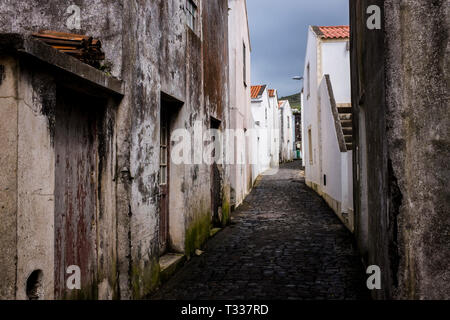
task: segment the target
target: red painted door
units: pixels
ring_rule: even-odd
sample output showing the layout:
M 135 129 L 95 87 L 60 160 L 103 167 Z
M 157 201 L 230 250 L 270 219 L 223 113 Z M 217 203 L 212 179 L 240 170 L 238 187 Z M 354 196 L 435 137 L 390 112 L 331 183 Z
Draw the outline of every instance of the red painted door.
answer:
M 55 190 L 55 293 L 57 299 L 76 298 L 96 298 L 97 250 L 96 212 L 97 208 L 98 152 L 98 124 L 101 107 L 98 102 L 87 96 L 67 90 L 60 89 L 57 95 L 57 103 L 55 133 Z M 68 266 L 78 266 L 81 270 L 81 279 L 82 291 L 67 289 L 66 284 L 68 275 L 66 273 Z

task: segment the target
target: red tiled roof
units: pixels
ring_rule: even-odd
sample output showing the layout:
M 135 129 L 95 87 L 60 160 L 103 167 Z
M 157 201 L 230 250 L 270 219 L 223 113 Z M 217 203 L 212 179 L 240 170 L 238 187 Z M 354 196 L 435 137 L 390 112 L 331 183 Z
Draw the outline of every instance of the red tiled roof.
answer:
M 281 108 L 286 102 L 286 100 L 281 100 L 278 102 L 279 108 Z
M 313 26 L 313 30 L 315 31 L 317 35 L 324 39 L 345 39 L 350 37 L 350 30 L 349 26 Z
M 266 85 L 257 85 L 255 86 L 251 86 L 251 97 L 252 99 L 256 99 L 261 96 L 264 91 L 266 87 Z
M 274 89 L 270 89 L 268 90 L 269 96 L 270 97 L 275 97 L 275 90 Z

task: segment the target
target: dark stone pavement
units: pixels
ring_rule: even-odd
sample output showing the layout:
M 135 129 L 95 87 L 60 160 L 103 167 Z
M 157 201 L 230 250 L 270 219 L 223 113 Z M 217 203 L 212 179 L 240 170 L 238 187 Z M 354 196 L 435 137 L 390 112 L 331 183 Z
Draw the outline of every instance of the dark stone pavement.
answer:
M 263 177 L 257 184 L 242 206 L 233 215 L 233 224 L 218 234 L 207 243 L 204 254 L 191 260 L 155 294 L 150 299 L 185 300 L 224 300 L 247 299 L 251 300 L 294 299 L 369 299 L 369 293 L 366 287 L 366 276 L 360 259 L 354 247 L 351 235 L 323 200 L 305 185 L 300 161 L 282 165 L 277 175 Z

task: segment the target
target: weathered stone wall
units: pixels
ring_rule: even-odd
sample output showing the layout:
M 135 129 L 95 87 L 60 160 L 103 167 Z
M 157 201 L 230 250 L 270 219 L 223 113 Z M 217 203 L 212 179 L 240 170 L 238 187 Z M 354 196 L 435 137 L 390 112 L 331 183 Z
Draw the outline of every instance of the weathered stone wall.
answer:
M 123 80 L 125 95 L 113 116 L 104 115 L 104 131 L 112 131 L 105 147 L 109 148 L 99 177 L 104 183 L 99 193 L 99 250 L 106 253 L 99 256 L 98 269 L 102 271 L 98 276 L 98 298 L 142 298 L 159 284 L 159 156 L 161 92 L 177 99 L 183 103 L 183 107 L 176 112 L 171 124 L 173 130 L 179 128 L 187 129 L 192 135 L 195 122 L 200 121 L 203 131 L 210 128 L 210 115 L 220 120 L 224 129 L 228 123 L 228 88 L 227 1 L 197 1 L 199 12 L 198 25 L 194 31 L 187 27 L 183 0 L 112 1 L 108 0 L 74 1 L 81 8 L 81 30 L 69 30 L 65 24 L 70 14 L 65 13 L 72 1 L 18 1 L 3 1 L 0 5 L 0 32 L 30 33 L 44 29 L 88 34 L 101 40 L 112 75 Z M 172 249 L 190 254 L 208 238 L 211 224 L 211 165 L 194 165 L 187 164 L 171 167 L 170 233 Z M 222 211 L 226 217 L 229 211 L 229 181 L 227 168 L 223 167 L 221 173 L 223 205 Z M 8 209 L 12 210 L 17 199 L 9 197 L 11 204 Z M 14 268 L 11 255 L 5 265 Z M 10 180 L 14 183 L 14 172 L 4 180 Z M 11 233 L 9 241 L 17 241 L 16 236 Z M 8 222 L 11 227 L 18 223 L 14 219 Z M 6 273 L 5 278 L 12 279 L 13 273 Z M 17 153 L 10 153 L 11 157 L 17 157 Z M 5 289 L 8 295 L 12 289 Z
M 210 123 L 207 124 L 208 128 L 212 128 L 211 117 L 220 121 L 220 125 L 219 129 L 223 132 L 227 129 L 231 127 L 230 110 L 229 105 L 230 98 L 229 81 L 229 62 L 228 27 L 228 0 L 220 0 L 218 1 L 202 1 L 203 27 L 203 37 L 204 93 L 205 107 Z M 219 171 L 221 187 L 220 193 L 221 197 L 219 205 L 220 222 L 223 226 L 227 224 L 230 216 L 231 170 L 231 165 L 219 165 Z M 228 153 L 227 146 L 221 151 L 224 154 Z M 211 180 L 210 184 L 215 183 Z M 213 170 L 211 166 L 209 170 Z
M 400 286 L 396 294 L 400 297 L 437 299 L 450 298 L 450 190 L 447 185 L 450 178 L 450 127 L 449 96 L 448 90 L 450 81 L 449 66 L 450 3 L 444 0 L 436 1 L 390 1 L 385 1 L 386 67 L 387 138 L 388 142 L 391 193 L 389 205 L 392 211 L 398 209 L 398 242 L 404 244 L 399 247 L 400 262 L 398 278 Z
M 251 45 L 248 25 L 246 0 L 228 0 L 229 11 L 228 14 L 229 18 L 228 25 L 229 79 L 229 88 L 230 128 L 243 131 L 253 129 L 254 125 L 251 112 L 250 82 L 251 78 Z M 251 149 L 251 140 L 248 136 L 244 142 L 234 147 L 234 155 L 235 159 L 245 159 L 246 165 L 238 164 L 232 165 L 230 169 L 231 196 L 231 207 L 235 208 L 241 205 L 246 196 L 250 191 L 253 185 L 251 158 L 253 153 Z M 244 44 L 246 52 L 245 61 L 243 50 Z M 246 65 L 244 74 L 244 61 Z
M 2 146 L 2 151 L 0 154 L 0 165 L 3 168 L 0 173 L 0 215 L 2 219 L 0 226 L 0 231 L 2 243 L 0 247 L 0 297 L 7 299 L 15 299 L 15 294 L 17 259 L 16 255 L 17 241 L 17 173 L 18 156 L 17 151 L 18 127 L 18 102 L 16 98 L 18 89 L 17 77 L 18 69 L 16 61 L 12 58 L 0 57 L 0 111 L 2 115 L 0 118 L 0 143 Z
M 449 83 L 448 38 L 449 34 L 448 1 L 387 1 L 351 1 L 352 43 L 352 91 L 356 135 L 355 164 L 355 202 L 357 217 L 357 239 L 369 265 L 375 264 L 381 267 L 383 279 L 382 290 L 373 293 L 378 298 L 423 299 L 448 299 L 450 292 L 449 252 L 450 208 L 448 183 L 449 175 L 450 114 L 448 110 L 448 87 Z M 383 24 L 381 30 L 367 30 L 366 25 L 366 7 L 377 4 L 383 11 Z

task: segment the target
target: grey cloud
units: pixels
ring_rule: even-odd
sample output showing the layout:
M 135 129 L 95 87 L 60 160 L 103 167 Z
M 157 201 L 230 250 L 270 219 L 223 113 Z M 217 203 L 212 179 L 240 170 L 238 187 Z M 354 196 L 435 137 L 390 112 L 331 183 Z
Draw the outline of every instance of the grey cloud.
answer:
M 252 84 L 267 84 L 271 87 L 278 89 L 280 96 L 289 95 L 300 91 L 302 82 L 291 80 L 292 76 L 302 75 L 307 37 L 307 29 L 309 25 L 349 25 L 349 13 L 348 0 L 247 0 L 252 47 Z

